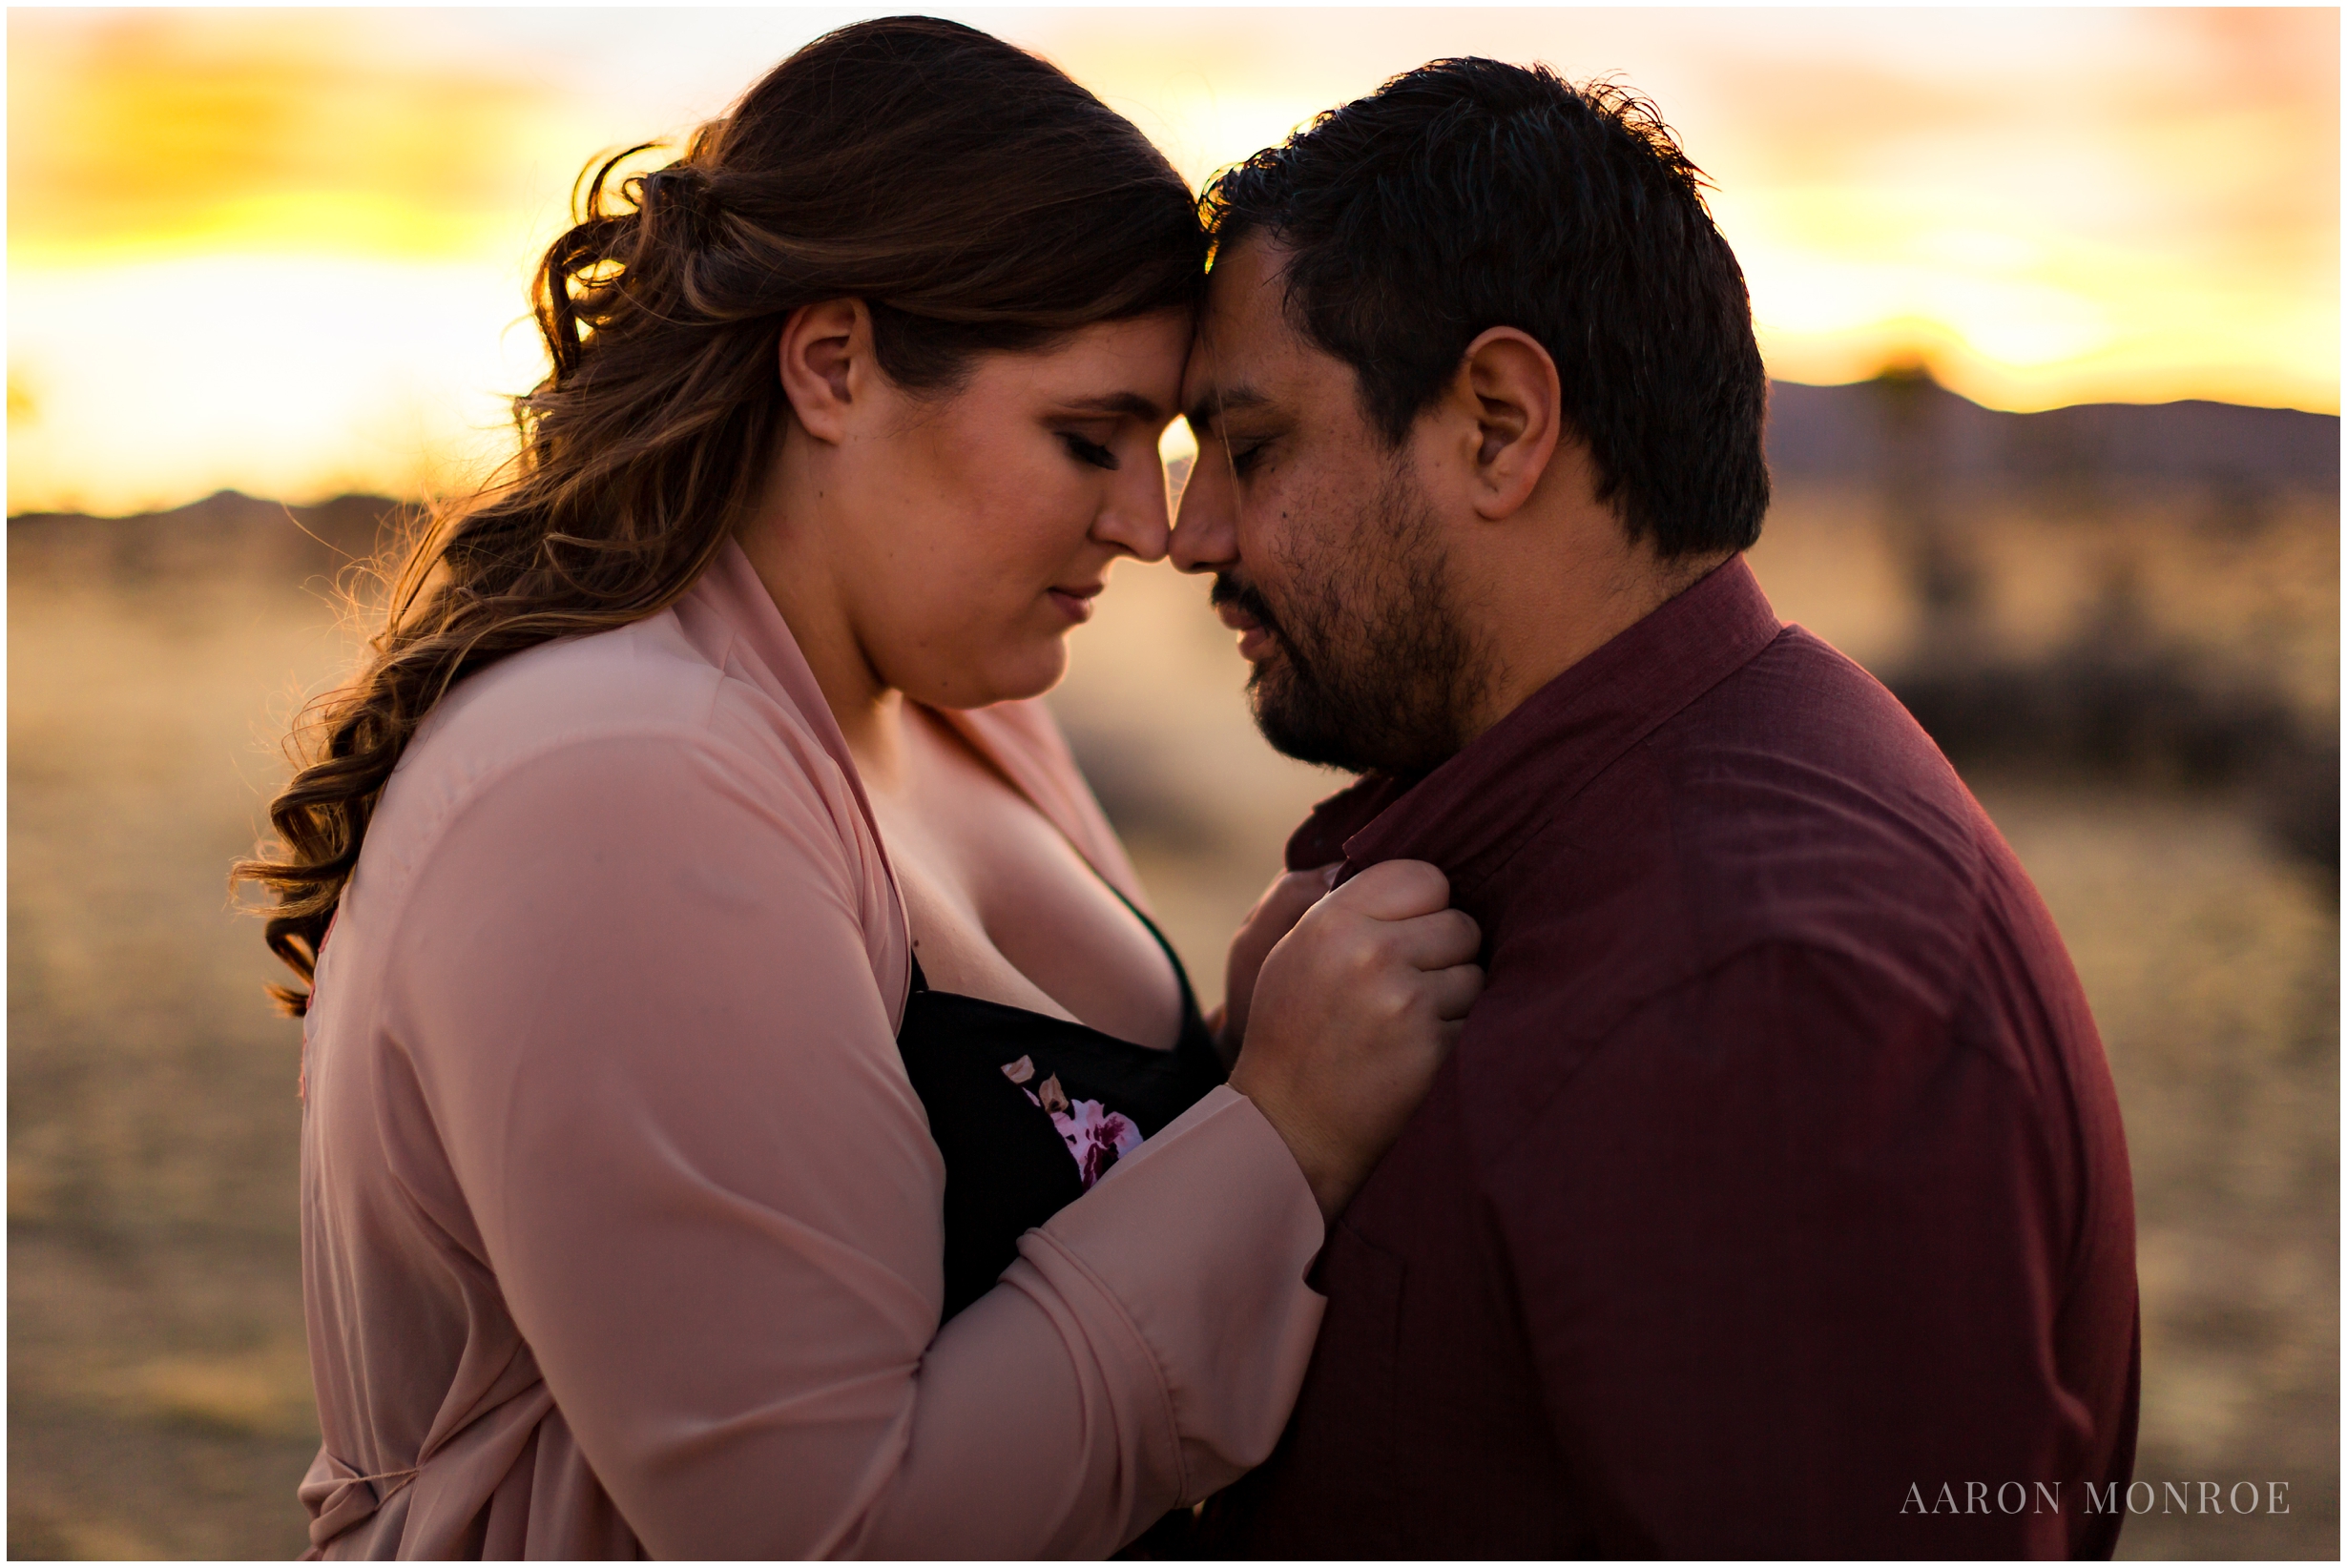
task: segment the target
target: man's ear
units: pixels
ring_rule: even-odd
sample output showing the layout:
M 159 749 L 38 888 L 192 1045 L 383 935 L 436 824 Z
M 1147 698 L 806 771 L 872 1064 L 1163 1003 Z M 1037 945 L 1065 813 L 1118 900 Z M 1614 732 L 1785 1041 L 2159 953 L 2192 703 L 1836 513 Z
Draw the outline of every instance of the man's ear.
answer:
M 1494 522 L 1513 514 L 1527 503 L 1550 464 L 1562 433 L 1561 382 L 1551 356 L 1534 338 L 1518 328 L 1502 326 L 1485 330 L 1467 346 L 1456 387 L 1462 405 L 1473 411 L 1477 447 L 1472 459 L 1471 496 L 1477 514 Z
M 845 437 L 850 411 L 859 393 L 868 387 L 873 363 L 871 320 L 868 308 L 862 299 L 841 299 L 800 307 L 788 315 L 779 339 L 779 380 L 800 423 L 815 438 L 834 444 Z

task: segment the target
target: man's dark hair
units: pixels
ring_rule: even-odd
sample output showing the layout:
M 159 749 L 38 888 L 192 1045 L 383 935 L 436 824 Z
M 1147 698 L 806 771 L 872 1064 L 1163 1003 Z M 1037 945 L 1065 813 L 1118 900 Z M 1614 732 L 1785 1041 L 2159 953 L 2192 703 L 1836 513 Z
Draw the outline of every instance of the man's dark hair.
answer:
M 1220 253 L 1258 232 L 1292 253 L 1286 278 L 1289 315 L 1309 340 L 1354 367 L 1366 414 L 1393 446 L 1454 375 L 1472 339 L 1494 325 L 1516 326 L 1544 344 L 1561 375 L 1564 419 L 1592 453 L 1601 498 L 1613 505 L 1632 540 L 1651 538 L 1664 557 L 1748 548 L 1757 537 L 1770 494 L 1762 437 L 1768 390 L 1740 267 L 1702 202 L 1700 177 L 1651 104 L 1610 83 L 1572 87 L 1547 69 L 1465 57 L 1430 62 L 1340 108 L 1216 178 L 1204 200 Z

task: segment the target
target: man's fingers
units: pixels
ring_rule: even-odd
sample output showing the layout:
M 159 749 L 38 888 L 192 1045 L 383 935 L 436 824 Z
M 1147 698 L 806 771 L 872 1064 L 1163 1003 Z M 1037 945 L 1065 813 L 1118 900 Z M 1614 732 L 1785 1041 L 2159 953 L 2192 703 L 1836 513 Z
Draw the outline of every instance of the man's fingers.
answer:
M 1431 863 L 1413 860 L 1390 860 L 1364 869 L 1327 897 L 1331 905 L 1377 919 L 1391 920 L 1407 919 L 1443 910 L 1450 902 L 1447 877 Z

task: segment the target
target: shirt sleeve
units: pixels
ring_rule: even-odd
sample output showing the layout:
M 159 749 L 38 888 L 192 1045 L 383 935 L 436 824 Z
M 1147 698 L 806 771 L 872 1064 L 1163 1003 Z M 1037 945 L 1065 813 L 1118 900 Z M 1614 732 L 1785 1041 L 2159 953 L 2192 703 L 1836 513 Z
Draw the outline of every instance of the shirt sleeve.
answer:
M 1645 1006 L 1610 1033 L 1488 1178 L 1552 1425 L 1600 1556 L 1722 1557 L 1747 1554 L 1755 1540 L 1784 1558 L 2064 1556 L 2068 1522 L 2086 1504 L 2075 1483 L 2053 1511 L 2036 1484 L 2085 1475 L 2093 1434 L 2084 1401 L 2059 1384 L 2055 1349 L 2067 1228 L 2033 1089 L 2009 1056 L 1859 963 L 1798 946 L 1764 946 Z
M 507 1304 L 590 1465 L 648 1551 L 687 1558 L 1101 1556 L 1264 1458 L 1277 1436 L 1303 1372 L 1321 1305 L 1302 1278 L 1322 1238 L 1318 1207 L 1279 1136 L 1242 1096 L 1217 1089 L 1026 1241 L 1003 1283 L 941 1331 L 943 1167 L 900 1060 L 862 933 L 853 865 L 819 798 L 701 734 L 687 732 L 578 741 L 502 774 L 460 807 L 419 868 L 391 948 L 398 977 L 392 1017 Z

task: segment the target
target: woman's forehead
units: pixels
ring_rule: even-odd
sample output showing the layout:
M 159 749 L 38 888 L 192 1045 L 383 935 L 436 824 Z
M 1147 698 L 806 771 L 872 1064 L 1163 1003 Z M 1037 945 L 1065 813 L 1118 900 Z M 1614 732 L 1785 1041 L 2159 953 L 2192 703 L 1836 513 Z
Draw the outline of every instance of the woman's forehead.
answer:
M 1017 391 L 1077 409 L 1165 422 L 1176 413 L 1181 376 L 1193 335 L 1193 313 L 1183 309 L 1080 327 L 1040 349 L 988 355 L 978 379 L 993 396 Z

